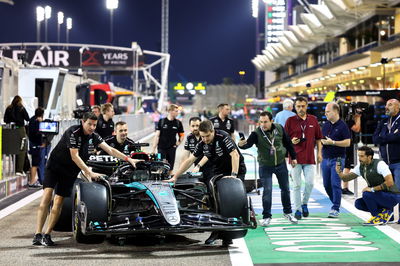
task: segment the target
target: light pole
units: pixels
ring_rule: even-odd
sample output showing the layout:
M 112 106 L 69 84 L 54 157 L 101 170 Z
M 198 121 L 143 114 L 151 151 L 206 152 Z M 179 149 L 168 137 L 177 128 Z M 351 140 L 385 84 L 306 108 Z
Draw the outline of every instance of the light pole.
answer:
M 252 0 L 252 15 L 255 19 L 256 20 L 255 27 L 256 25 L 255 34 L 256 34 L 255 39 L 256 43 L 255 44 L 255 50 L 256 56 L 258 55 L 260 51 L 259 38 L 259 15 L 258 17 L 259 9 L 259 0 Z M 257 99 L 260 96 L 262 96 L 258 94 L 262 94 L 260 92 L 260 72 L 256 67 L 255 70 L 255 85 L 256 91 L 255 95 Z
M 72 18 L 68 17 L 66 20 L 66 43 L 69 43 L 69 30 L 73 29 L 72 28 Z
M 43 21 L 45 17 L 45 12 L 43 7 L 39 6 L 37 6 L 36 11 L 36 18 L 37 34 L 36 38 L 38 43 L 40 42 L 40 25 L 41 21 Z
M 57 28 L 57 42 L 60 43 L 60 27 L 62 23 L 63 25 L 64 21 L 64 13 L 62 12 L 58 12 L 57 15 L 57 21 L 58 19 Z
M 118 0 L 106 0 L 106 8 L 110 10 L 110 45 L 113 45 L 113 11 L 118 8 Z
M 47 44 L 48 40 L 48 34 L 47 30 L 48 26 L 47 20 L 51 18 L 51 14 L 52 10 L 50 6 L 45 6 L 44 10 L 45 12 L 45 41 Z

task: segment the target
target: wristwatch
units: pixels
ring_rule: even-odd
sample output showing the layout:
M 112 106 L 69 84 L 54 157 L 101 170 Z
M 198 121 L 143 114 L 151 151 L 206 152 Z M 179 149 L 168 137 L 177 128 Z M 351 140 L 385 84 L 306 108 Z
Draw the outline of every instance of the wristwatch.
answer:
M 231 175 L 231 176 L 235 176 L 235 178 L 238 174 L 236 172 L 232 172 Z
M 374 188 L 372 186 L 370 190 L 372 191 L 370 192 L 375 192 Z

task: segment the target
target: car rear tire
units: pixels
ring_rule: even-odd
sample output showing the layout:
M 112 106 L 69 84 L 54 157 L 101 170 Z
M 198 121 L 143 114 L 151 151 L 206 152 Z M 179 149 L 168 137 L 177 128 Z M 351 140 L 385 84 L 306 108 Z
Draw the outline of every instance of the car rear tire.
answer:
M 75 239 L 78 243 L 100 243 L 104 241 L 106 235 L 85 235 L 82 230 L 82 223 L 86 223 L 83 227 L 88 228 L 90 222 L 97 222 L 101 224 L 107 221 L 108 215 L 108 193 L 107 188 L 103 185 L 96 183 L 89 182 L 91 183 L 83 183 L 79 184 L 78 188 L 75 194 L 74 201 L 73 216 L 74 222 L 73 231 L 73 235 Z M 80 213 L 84 213 L 85 217 L 81 217 Z
M 248 201 L 245 189 L 243 183 L 240 179 L 236 178 L 223 178 L 216 182 L 217 190 L 217 196 L 218 212 L 223 216 L 229 218 L 234 217 L 238 218 L 247 219 L 248 205 Z M 243 230 L 227 231 L 220 232 L 220 238 L 227 240 L 233 239 L 240 238 L 244 237 L 247 233 L 247 229 Z

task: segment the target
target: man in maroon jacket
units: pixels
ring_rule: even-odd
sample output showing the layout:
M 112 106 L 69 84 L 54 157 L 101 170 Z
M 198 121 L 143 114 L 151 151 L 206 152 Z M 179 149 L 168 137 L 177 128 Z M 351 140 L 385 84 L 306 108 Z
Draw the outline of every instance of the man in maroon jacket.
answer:
M 298 115 L 291 117 L 289 117 L 285 125 L 285 130 L 290 137 L 296 153 L 297 165 L 292 169 L 291 174 L 293 193 L 295 216 L 295 218 L 300 219 L 309 215 L 309 213 L 307 205 L 313 188 L 315 172 L 315 160 L 314 151 L 316 143 L 318 148 L 317 161 L 318 163 L 322 161 L 322 146 L 321 141 L 322 137 L 322 133 L 316 117 L 307 113 L 308 101 L 303 97 L 298 97 L 295 101 L 295 109 Z M 301 199 L 301 177 L 303 171 L 305 182 L 305 186 L 303 195 L 303 199 Z

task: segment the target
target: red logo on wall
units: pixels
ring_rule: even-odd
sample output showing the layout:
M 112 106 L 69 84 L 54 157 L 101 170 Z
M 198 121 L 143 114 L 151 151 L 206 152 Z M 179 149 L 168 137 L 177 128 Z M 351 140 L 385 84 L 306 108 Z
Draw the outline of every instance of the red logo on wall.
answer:
M 82 55 L 82 57 L 89 57 L 82 62 L 82 66 L 99 66 L 101 65 L 97 58 L 95 57 L 100 53 L 97 51 L 91 51 L 85 50 Z

